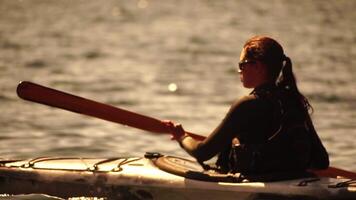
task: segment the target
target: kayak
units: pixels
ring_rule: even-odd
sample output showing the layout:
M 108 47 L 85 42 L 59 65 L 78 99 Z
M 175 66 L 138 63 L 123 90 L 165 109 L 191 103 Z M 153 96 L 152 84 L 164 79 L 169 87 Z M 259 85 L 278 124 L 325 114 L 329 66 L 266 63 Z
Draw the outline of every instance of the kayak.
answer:
M 63 198 L 76 197 L 102 197 L 110 199 L 128 199 L 136 200 L 167 199 L 171 200 L 180 199 L 198 199 L 210 200 L 214 199 L 235 200 L 256 199 L 263 200 L 299 199 L 315 200 L 330 199 L 356 199 L 356 189 L 355 180 L 344 178 L 334 178 L 318 176 L 311 173 L 286 173 L 245 176 L 241 174 L 221 174 L 213 170 L 205 170 L 195 161 L 183 158 L 155 153 L 146 153 L 144 157 L 86 158 L 62 157 L 43 157 L 26 160 L 0 160 L 0 194 L 16 195 L 21 194 L 44 194 Z

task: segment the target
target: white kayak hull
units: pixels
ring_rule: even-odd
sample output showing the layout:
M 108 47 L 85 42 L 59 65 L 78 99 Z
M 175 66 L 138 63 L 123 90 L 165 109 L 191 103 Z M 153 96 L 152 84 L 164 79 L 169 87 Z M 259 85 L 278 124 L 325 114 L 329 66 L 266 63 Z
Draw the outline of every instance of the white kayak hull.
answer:
M 267 182 L 224 182 L 206 181 L 188 178 L 161 170 L 153 158 L 128 158 L 106 159 L 60 158 L 39 158 L 41 159 L 10 162 L 2 161 L 0 168 L 0 193 L 13 194 L 26 194 L 39 193 L 56 196 L 64 198 L 80 196 L 93 197 L 106 197 L 110 199 L 159 199 L 180 200 L 185 199 L 190 200 L 203 199 L 207 200 L 220 199 L 228 200 L 261 199 L 349 199 L 356 199 L 356 187 L 351 185 L 346 185 L 338 184 L 349 180 L 345 179 L 338 179 L 322 177 L 317 178 L 313 177 L 309 177 L 290 180 Z M 198 166 L 194 165 L 188 167 L 198 170 Z

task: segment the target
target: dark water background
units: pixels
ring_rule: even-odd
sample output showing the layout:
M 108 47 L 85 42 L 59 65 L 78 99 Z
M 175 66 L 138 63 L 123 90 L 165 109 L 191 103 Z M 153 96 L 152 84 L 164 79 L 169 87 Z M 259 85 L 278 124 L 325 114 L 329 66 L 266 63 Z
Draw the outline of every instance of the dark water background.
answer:
M 19 81 L 28 80 L 161 119 L 170 119 L 183 124 L 186 130 L 206 135 L 217 126 L 234 100 L 250 91 L 242 88 L 234 68 L 244 42 L 253 35 L 262 34 L 276 38 L 284 47 L 286 52 L 292 59 L 301 90 L 310 100 L 314 108 L 313 120 L 321 138 L 329 151 L 332 165 L 346 169 L 356 171 L 355 147 L 356 143 L 356 22 L 356 0 L 329 0 L 319 1 L 299 0 L 243 1 L 183 0 L 179 1 L 167 0 L 105 0 L 101 1 L 93 0 L 0 0 L 0 143 L 0 158 L 25 158 L 41 156 L 69 156 L 102 157 L 125 155 L 140 156 L 147 151 L 157 151 L 176 155 L 187 156 L 176 143 L 169 140 L 169 136 L 152 134 L 139 130 L 20 100 L 16 95 L 15 89 Z M 170 85 L 177 86 L 177 90 L 169 89 Z

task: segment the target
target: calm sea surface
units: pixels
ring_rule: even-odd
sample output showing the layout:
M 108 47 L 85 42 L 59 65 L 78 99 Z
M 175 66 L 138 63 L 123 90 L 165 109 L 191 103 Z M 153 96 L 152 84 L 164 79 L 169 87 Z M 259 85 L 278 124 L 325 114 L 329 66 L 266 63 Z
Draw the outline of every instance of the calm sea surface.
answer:
M 189 156 L 167 135 L 156 135 L 136 129 L 20 100 L 15 93 L 17 84 L 22 80 L 29 80 L 78 95 L 161 119 L 169 119 L 183 124 L 186 130 L 207 136 L 219 123 L 234 100 L 250 92 L 242 87 L 234 67 L 244 42 L 253 35 L 264 34 L 276 38 L 284 47 L 287 55 L 291 57 L 301 90 L 310 100 L 314 108 L 313 120 L 320 136 L 330 155 L 332 165 L 349 170 L 356 171 L 356 14 L 356 0 L 336 0 L 314 1 L 304 0 L 240 1 L 184 0 L 180 1 L 166 0 L 107 0 L 103 1 L 89 0 L 63 0 L 57 1 L 35 0 L 0 0 L 0 143 L 0 158 L 26 158 L 42 156 L 66 156 L 105 157 L 125 155 L 140 156 L 148 150 L 183 156 Z

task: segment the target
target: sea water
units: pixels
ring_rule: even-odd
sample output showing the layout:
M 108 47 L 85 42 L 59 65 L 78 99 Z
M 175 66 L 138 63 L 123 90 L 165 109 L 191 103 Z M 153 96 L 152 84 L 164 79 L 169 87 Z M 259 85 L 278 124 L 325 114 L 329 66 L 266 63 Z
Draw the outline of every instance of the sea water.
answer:
M 0 0 L 0 123 L 1 127 L 0 142 L 0 158 L 29 158 L 43 156 L 110 157 L 115 156 L 142 156 L 147 150 L 182 156 L 189 156 L 167 135 L 159 135 L 120 125 L 21 100 L 16 96 L 16 85 L 23 80 L 27 80 L 160 119 L 168 119 L 182 124 L 186 130 L 206 136 L 219 124 L 233 102 L 241 96 L 248 94 L 249 90 L 243 88 L 236 72 L 236 66 L 243 43 L 253 35 L 268 35 L 279 40 L 292 60 L 300 89 L 309 99 L 314 108 L 313 118 L 315 126 L 330 155 L 331 165 L 356 172 L 355 148 L 356 144 L 356 44 L 356 1 L 340 0 L 311 1 L 307 0 L 237 1 L 185 0 L 180 1 L 166 0 L 108 0 L 104 1 L 86 0 L 66 0 L 56 1 L 34 0 Z

